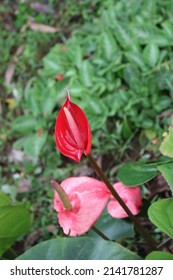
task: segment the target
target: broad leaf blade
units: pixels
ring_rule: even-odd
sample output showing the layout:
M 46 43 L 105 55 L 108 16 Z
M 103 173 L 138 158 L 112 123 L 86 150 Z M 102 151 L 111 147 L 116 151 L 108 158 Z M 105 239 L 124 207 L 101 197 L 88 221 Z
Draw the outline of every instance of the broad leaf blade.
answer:
M 19 260 L 133 260 L 137 260 L 141 259 L 140 257 L 122 246 L 114 242 L 104 240 L 100 238 L 86 237 L 76 237 L 72 238 L 68 237 L 58 237 L 58 238 L 43 242 L 33 247 L 17 258 Z
M 134 229 L 133 224 L 129 222 L 124 219 L 115 219 L 110 216 L 107 211 L 107 208 L 101 215 L 99 219 L 97 221 L 95 225 L 100 231 L 106 235 L 109 239 L 114 240 L 120 240 L 125 238 L 134 237 Z M 91 229 L 88 234 L 91 236 L 96 236 L 97 234 Z
M 16 239 L 25 233 L 29 230 L 30 222 L 30 216 L 29 212 L 24 205 L 9 205 L 8 206 L 4 206 L 0 207 L 0 256 L 13 244 Z
M 156 168 L 155 164 L 142 164 L 135 162 L 131 162 L 133 163 L 129 163 L 122 165 L 118 172 L 118 178 L 121 182 L 127 186 L 133 186 L 140 185 L 150 180 L 155 177 L 158 173 L 158 169 Z
M 152 222 L 154 224 L 160 229 L 172 238 L 173 238 L 173 214 L 172 216 L 173 210 L 173 199 L 171 198 L 169 199 L 162 199 L 158 201 L 153 203 L 149 208 L 148 212 L 149 216 L 149 218 Z

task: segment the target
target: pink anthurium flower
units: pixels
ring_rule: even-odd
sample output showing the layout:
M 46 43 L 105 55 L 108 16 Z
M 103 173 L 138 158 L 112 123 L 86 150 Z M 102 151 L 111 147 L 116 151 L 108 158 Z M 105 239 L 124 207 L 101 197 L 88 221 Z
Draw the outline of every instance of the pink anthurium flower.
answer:
M 126 204 L 127 206 L 131 211 L 134 216 L 140 212 L 140 208 L 138 207 L 142 206 L 141 194 L 140 189 L 138 186 L 130 187 L 125 186 L 123 183 L 120 182 L 113 184 L 113 186 L 119 195 Z M 108 204 L 107 208 L 110 215 L 115 218 L 124 218 L 128 217 L 127 213 L 124 210 L 118 202 L 118 200 L 117 202 L 111 194 L 110 198 L 110 202 Z
M 64 199 L 69 206 L 68 210 L 65 206 L 65 203 L 62 202 L 62 199 L 60 199 L 60 195 L 55 190 L 54 197 L 54 208 L 58 213 L 58 217 L 59 223 L 63 230 L 66 235 L 74 236 L 81 235 L 87 232 L 93 225 L 99 217 L 104 208 L 105 207 L 110 196 L 110 192 L 106 188 L 105 184 L 95 179 L 88 177 L 72 177 L 65 180 L 61 183 L 61 187 L 63 188 L 63 192 L 67 195 L 69 199 L 69 203 L 67 203 L 67 199 Z M 52 185 L 56 183 L 55 181 L 52 181 Z
M 67 98 L 57 117 L 55 127 L 55 137 L 56 145 L 60 152 L 64 155 L 78 162 L 81 160 L 82 154 L 89 155 L 91 148 L 91 133 L 89 124 L 87 119 L 82 109 L 75 104 L 71 102 L 69 93 L 67 90 Z

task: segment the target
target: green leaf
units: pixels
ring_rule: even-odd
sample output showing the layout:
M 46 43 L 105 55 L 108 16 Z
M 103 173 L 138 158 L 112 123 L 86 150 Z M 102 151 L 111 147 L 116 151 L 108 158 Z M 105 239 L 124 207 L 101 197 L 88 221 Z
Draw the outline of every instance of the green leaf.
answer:
M 61 61 L 61 57 L 64 56 L 64 53 L 61 51 L 62 45 L 58 44 L 60 45 L 55 45 L 48 54 L 43 58 L 43 62 L 46 72 L 47 75 L 55 77 L 57 74 L 62 72 Z
M 172 239 L 173 237 L 173 215 L 172 217 L 173 209 L 173 199 L 171 198 L 169 199 L 162 199 L 158 201 L 153 203 L 149 208 L 148 212 L 149 216 L 149 218 L 152 222 L 154 224 L 161 230 L 171 237 Z
M 70 61 L 74 64 L 76 65 L 74 66 L 80 67 L 80 66 L 82 62 L 83 55 L 82 53 L 82 49 L 80 45 L 79 46 L 79 41 L 76 41 L 78 40 L 71 38 L 73 39 L 69 40 L 67 48 L 67 54 Z
M 32 157 L 38 157 L 46 141 L 47 137 L 47 132 L 43 131 L 40 136 L 36 134 L 30 135 L 25 139 L 24 145 L 24 149 L 25 153 Z
M 85 86 L 90 87 L 92 86 L 92 82 L 93 76 L 94 76 L 92 67 L 91 63 L 87 60 L 85 60 L 81 63 L 80 67 L 79 72 L 80 70 L 80 74 L 82 81 L 85 85 Z
M 140 257 L 122 246 L 114 242 L 104 240 L 100 238 L 88 237 L 58 237 L 58 238 L 43 242 L 33 247 L 17 258 L 19 260 L 133 260 L 137 260 L 141 259 Z
M 0 209 L 0 256 L 12 245 L 17 238 L 21 236 L 29 230 L 30 222 L 30 216 L 29 212 L 24 205 L 7 205 L 5 206 L 1 206 Z
M 151 252 L 151 253 L 147 255 L 145 259 L 148 260 L 173 260 L 173 254 L 167 253 L 168 252 L 158 251 L 155 251 Z
M 13 123 L 12 128 L 13 130 L 18 132 L 23 133 L 29 132 L 34 130 L 34 129 L 37 124 L 37 119 L 31 115 L 23 115 L 25 116 L 20 116 L 15 119 Z
M 47 87 L 44 88 L 44 90 L 42 90 L 42 97 L 40 103 L 41 110 L 42 114 L 46 117 L 51 115 L 53 110 L 56 105 L 57 97 L 57 91 L 55 87 L 55 81 L 47 80 Z
M 134 231 L 133 224 L 123 219 L 115 219 L 110 216 L 107 211 L 107 208 L 101 215 L 97 221 L 95 225 L 96 229 L 97 228 L 109 238 L 109 239 L 114 240 L 120 240 L 125 238 L 134 237 Z M 91 236 L 97 236 L 97 234 L 91 229 L 88 234 Z
M 161 47 L 166 47 L 172 45 L 173 45 L 172 39 L 171 41 L 167 36 L 166 38 L 166 34 L 162 33 L 158 35 L 153 35 L 152 39 L 150 40 L 149 41 L 148 43 L 150 43 L 151 40 L 154 45 L 155 44 L 156 44 Z
M 134 43 L 134 38 L 132 38 L 132 34 L 129 34 L 128 30 L 121 24 L 116 20 L 114 20 L 114 29 L 117 41 L 119 42 L 122 47 L 122 48 L 127 49 L 133 49 Z
M 126 52 L 125 55 L 128 60 L 133 64 L 141 69 L 142 71 L 146 71 L 147 69 L 147 68 L 141 54 L 140 53 L 129 51 L 131 52 Z
M 156 15 L 156 6 L 157 8 L 156 0 L 145 0 L 143 6 L 143 12 L 144 14 L 147 18 L 151 16 L 152 14 L 152 17 L 155 13 Z
M 117 53 L 117 45 L 115 40 L 111 32 L 107 30 L 108 31 L 103 32 L 100 37 L 100 42 L 102 51 L 102 55 L 105 56 L 108 61 L 111 61 L 116 53 Z
M 11 198 L 4 193 L 2 192 L 0 192 L 0 208 L 2 206 L 9 205 L 11 202 Z
M 159 173 L 157 168 L 156 168 L 155 164 L 143 164 L 137 162 L 133 162 L 122 165 L 118 171 L 118 178 L 121 182 L 127 186 L 133 186 L 140 185 L 150 180 L 156 176 Z
M 158 61 L 160 54 L 159 49 L 157 45 L 153 43 L 149 43 L 151 44 L 148 44 L 145 48 L 143 52 L 143 56 L 146 63 L 148 65 L 152 67 L 155 67 Z
M 157 167 L 162 174 L 165 179 L 169 185 L 171 189 L 173 195 L 173 163 L 171 162 L 169 163 L 164 164 L 157 166 Z
M 164 134 L 167 134 L 163 136 L 165 137 L 160 147 L 160 150 L 163 155 L 173 158 L 173 127 L 170 127 L 169 130 L 169 132 Z

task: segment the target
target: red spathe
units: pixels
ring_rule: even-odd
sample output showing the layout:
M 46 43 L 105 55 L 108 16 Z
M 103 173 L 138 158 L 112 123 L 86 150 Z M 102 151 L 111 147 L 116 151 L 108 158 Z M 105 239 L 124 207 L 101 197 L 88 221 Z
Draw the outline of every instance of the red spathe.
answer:
M 92 139 L 90 127 L 87 119 L 84 113 L 81 108 L 72 102 L 71 103 L 69 92 L 67 98 L 57 117 L 55 127 L 55 137 L 56 145 L 60 152 L 64 155 L 78 162 L 81 160 L 82 154 L 89 155 L 91 148 L 91 139 Z

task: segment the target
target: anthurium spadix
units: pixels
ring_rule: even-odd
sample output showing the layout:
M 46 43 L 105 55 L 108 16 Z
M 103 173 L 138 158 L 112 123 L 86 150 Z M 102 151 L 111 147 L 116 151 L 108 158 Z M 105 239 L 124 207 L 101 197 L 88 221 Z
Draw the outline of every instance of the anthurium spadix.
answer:
M 70 99 L 70 95 L 67 90 L 67 96 L 66 100 L 59 113 L 56 120 L 55 129 L 55 137 L 56 145 L 60 152 L 64 155 L 78 162 L 81 160 L 82 154 L 89 155 L 91 148 L 91 137 L 92 139 L 89 123 L 87 119 L 85 114 L 80 107 L 73 103 Z
M 110 192 L 109 191 L 104 183 L 92 178 L 83 176 L 85 177 L 72 177 L 64 180 L 59 186 L 64 190 L 56 190 L 56 182 L 52 180 L 52 184 L 55 188 L 54 197 L 54 208 L 58 213 L 58 217 L 59 223 L 63 230 L 66 235 L 74 236 L 81 235 L 87 232 L 93 225 L 98 219 L 107 203 L 110 196 Z

